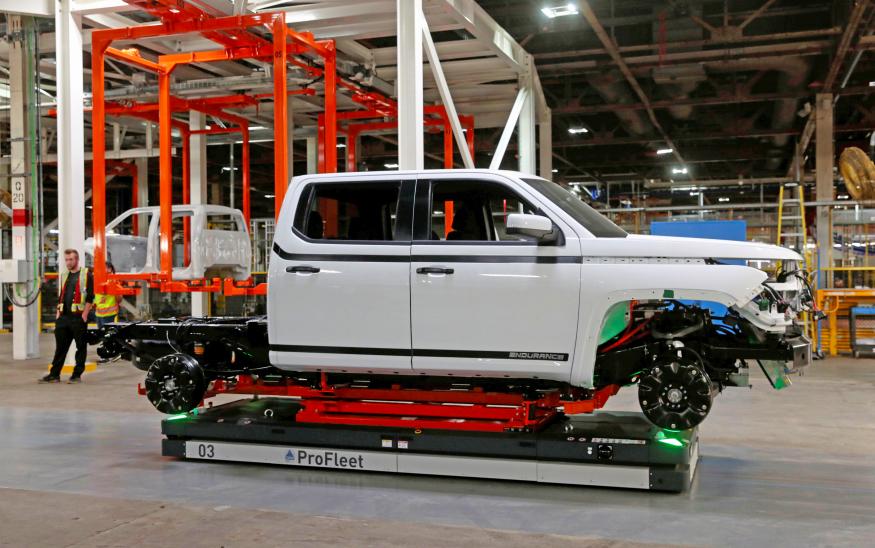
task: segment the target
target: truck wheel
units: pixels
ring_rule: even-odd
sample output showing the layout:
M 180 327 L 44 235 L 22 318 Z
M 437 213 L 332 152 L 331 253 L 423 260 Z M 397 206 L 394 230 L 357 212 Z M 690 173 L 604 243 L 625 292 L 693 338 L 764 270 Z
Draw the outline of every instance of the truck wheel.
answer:
M 148 399 L 158 411 L 168 414 L 184 413 L 194 409 L 202 400 L 205 393 L 207 384 L 203 370 L 197 361 L 189 355 L 180 353 L 166 355 L 154 361 L 149 368 L 145 380 L 146 394 Z
M 639 381 L 639 403 L 644 414 L 651 422 L 660 427 L 675 430 L 685 430 L 700 424 L 710 411 L 713 401 L 713 389 L 709 377 L 696 360 L 689 356 L 669 355 L 656 360 L 649 370 L 643 373 Z

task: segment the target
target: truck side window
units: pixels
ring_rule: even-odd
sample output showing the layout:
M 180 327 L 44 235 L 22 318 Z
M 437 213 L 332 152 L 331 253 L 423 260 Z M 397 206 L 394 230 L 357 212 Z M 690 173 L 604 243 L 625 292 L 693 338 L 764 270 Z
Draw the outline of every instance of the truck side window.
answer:
M 299 233 L 310 239 L 317 240 L 386 241 L 395 240 L 396 218 L 401 186 L 399 182 L 358 183 L 313 183 L 305 190 L 296 213 L 294 227 Z
M 510 213 L 537 213 L 537 209 L 521 198 L 511 189 L 503 185 L 485 181 L 447 181 L 432 183 L 432 196 L 431 239 L 453 241 L 525 241 L 530 238 L 520 235 L 510 235 L 506 233 L 506 219 Z

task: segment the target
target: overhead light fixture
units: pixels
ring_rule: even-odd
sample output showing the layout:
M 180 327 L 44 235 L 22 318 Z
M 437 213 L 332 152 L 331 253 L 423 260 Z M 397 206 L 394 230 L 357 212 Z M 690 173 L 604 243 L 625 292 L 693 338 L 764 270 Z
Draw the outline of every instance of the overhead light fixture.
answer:
M 552 168 L 552 173 L 558 173 L 559 171 L 559 170 L 554 168 L 553 170 Z
M 275 195 L 271 194 L 267 194 L 263 196 L 268 199 L 272 199 L 275 198 Z
M 875 81 L 870 81 L 869 83 L 869 87 L 875 87 Z
M 234 167 L 232 168 L 228 166 L 225 166 L 221 168 L 223 172 L 229 172 L 233 169 L 234 171 L 238 171 L 239 169 L 238 167 Z
M 541 12 L 550 19 L 554 19 L 560 17 L 574 15 L 578 15 L 579 11 L 576 5 L 572 3 L 551 7 L 545 7 L 541 8 Z
M 699 196 L 700 194 L 700 192 L 698 191 L 692 191 L 688 194 L 690 194 L 690 196 Z
M 251 131 L 258 130 L 262 130 L 267 128 L 264 126 L 260 126 L 260 125 L 258 126 L 250 126 L 248 129 Z
M 845 200 L 849 199 L 849 195 L 845 194 L 841 194 L 837 196 L 837 199 L 841 200 Z
M 571 127 L 569 128 L 568 129 L 568 133 L 571 134 L 582 134 L 590 132 L 587 128 L 583 127 Z
M 672 174 L 688 174 L 688 168 L 686 167 L 681 167 L 679 168 L 675 167 L 677 168 L 672 168 Z
M 346 144 L 342 143 L 337 143 L 336 147 L 339 148 L 346 148 Z
M 729 202 L 730 200 L 730 198 L 728 197 L 719 197 L 718 200 L 720 202 Z
M 384 164 L 384 167 L 388 169 L 398 169 L 399 165 L 400 164 L 394 163 L 388 163 Z
M 670 154 L 673 152 L 673 148 L 661 148 L 663 149 L 658 149 L 656 152 L 657 155 L 663 155 Z

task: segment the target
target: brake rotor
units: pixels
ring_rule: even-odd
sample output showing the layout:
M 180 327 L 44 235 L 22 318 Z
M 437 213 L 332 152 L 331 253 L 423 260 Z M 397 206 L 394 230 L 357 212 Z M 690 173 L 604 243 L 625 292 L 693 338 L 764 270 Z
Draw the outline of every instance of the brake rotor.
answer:
M 197 407 L 202 400 L 205 393 L 207 384 L 203 370 L 197 361 L 187 354 L 176 353 L 163 356 L 154 361 L 149 368 L 145 380 L 146 396 L 156 409 L 162 413 L 171 414 L 187 412 Z
M 639 403 L 644 414 L 651 422 L 660 427 L 675 430 L 684 430 L 694 427 L 703 421 L 710 411 L 713 401 L 713 388 L 710 379 L 697 361 L 685 356 L 670 355 L 659 358 L 639 379 Z

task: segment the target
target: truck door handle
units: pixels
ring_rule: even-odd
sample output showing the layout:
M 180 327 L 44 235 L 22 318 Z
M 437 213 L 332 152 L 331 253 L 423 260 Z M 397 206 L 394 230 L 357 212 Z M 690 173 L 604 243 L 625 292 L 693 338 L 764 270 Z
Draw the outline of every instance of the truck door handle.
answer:
M 454 268 L 438 267 L 422 267 L 415 270 L 419 274 L 444 274 L 449 275 L 454 273 Z
M 286 272 L 291 273 L 316 273 L 320 272 L 320 268 L 307 265 L 303 265 L 301 266 L 292 266 L 286 267 Z

